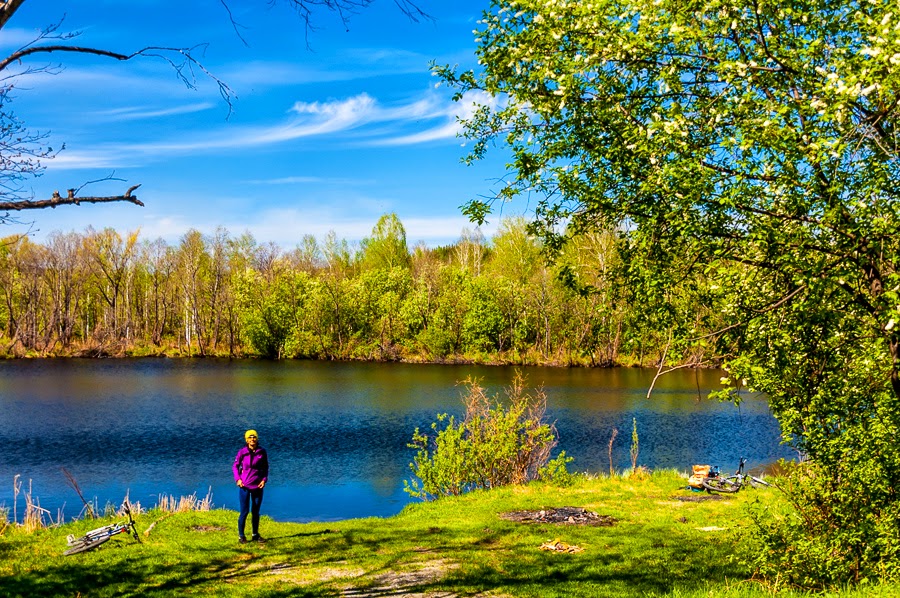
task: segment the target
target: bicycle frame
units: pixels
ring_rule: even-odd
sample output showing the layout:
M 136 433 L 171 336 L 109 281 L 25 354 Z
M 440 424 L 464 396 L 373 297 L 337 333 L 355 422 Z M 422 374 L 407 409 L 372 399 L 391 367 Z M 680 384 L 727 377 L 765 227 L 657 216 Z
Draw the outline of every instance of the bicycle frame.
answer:
M 703 481 L 703 487 L 710 493 L 735 493 L 739 491 L 746 485 L 753 487 L 758 484 L 764 486 L 769 486 L 769 484 L 761 479 L 745 474 L 744 470 L 747 459 L 741 456 L 739 460 L 739 466 L 733 475 L 725 477 L 721 476 L 717 467 L 714 472 Z
M 130 508 L 126 500 L 122 507 L 124 512 L 128 518 L 128 522 L 118 522 L 95 529 L 78 538 L 73 535 L 67 536 L 67 541 L 69 548 L 63 554 L 70 555 L 94 549 L 107 541 L 116 535 L 128 533 L 137 541 L 141 542 L 135 524 Z

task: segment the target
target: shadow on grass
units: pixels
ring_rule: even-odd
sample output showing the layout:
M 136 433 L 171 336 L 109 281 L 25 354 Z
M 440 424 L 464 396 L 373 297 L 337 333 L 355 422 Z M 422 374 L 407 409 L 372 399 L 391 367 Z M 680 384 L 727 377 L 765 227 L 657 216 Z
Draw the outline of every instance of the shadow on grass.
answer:
M 701 579 L 743 579 L 747 573 L 726 558 L 728 550 L 714 539 L 707 540 L 683 537 L 660 537 L 658 530 L 645 530 L 644 534 L 624 541 L 625 532 L 607 534 L 602 530 L 584 531 L 583 540 L 591 545 L 584 553 L 570 554 L 541 551 L 534 536 L 514 527 L 504 527 L 499 529 L 484 528 L 482 537 L 461 542 L 450 533 L 445 538 L 438 528 L 407 535 L 407 544 L 421 545 L 421 549 L 399 550 L 385 556 L 379 567 L 367 570 L 365 577 L 354 581 L 355 588 L 342 591 L 344 596 L 374 597 L 449 592 L 458 596 L 475 596 L 494 590 L 515 595 L 568 596 L 643 596 L 669 593 L 677 588 L 692 587 Z M 358 552 L 387 552 L 384 542 L 359 531 L 349 531 L 332 540 L 340 547 L 335 551 L 312 559 L 312 563 L 322 565 L 336 561 L 335 552 L 342 555 Z M 416 576 L 416 564 L 424 567 L 446 565 L 441 572 Z M 559 528 L 537 529 L 539 534 L 560 534 Z M 421 558 L 409 558 L 412 552 Z
M 270 536 L 266 535 L 265 538 L 266 542 L 277 540 L 296 538 L 303 538 L 336 534 L 340 532 L 333 530 L 326 529 L 318 532 L 303 532 L 294 534 L 275 536 Z
M 158 596 L 180 595 L 190 590 L 206 593 L 300 597 L 334 595 L 383 597 L 430 592 L 450 592 L 459 596 L 471 596 L 498 589 L 515 595 L 580 596 L 642 596 L 666 593 L 693 580 L 735 576 L 737 572 L 722 559 L 685 547 L 670 547 L 653 559 L 626 559 L 616 551 L 593 551 L 571 555 L 542 552 L 531 546 L 507 548 L 511 554 L 497 562 L 477 541 L 469 546 L 434 547 L 440 561 L 445 553 L 464 564 L 417 576 L 407 553 L 399 552 L 390 556 L 349 590 L 346 582 L 301 584 L 257 583 L 274 568 L 257 554 L 240 550 L 195 549 L 183 560 L 143 554 L 124 546 L 101 555 L 90 553 L 73 557 L 58 557 L 39 572 L 18 573 L 0 578 L 0 596 L 125 596 L 129 595 Z M 307 549 L 300 548 L 296 565 L 333 562 L 339 558 L 333 551 L 317 556 Z M 348 548 L 354 550 L 377 550 L 380 545 L 361 538 L 341 538 Z
M 239 561 L 220 549 L 202 552 L 194 551 L 193 560 L 174 563 L 160 561 L 159 557 L 120 553 L 111 558 L 98 559 L 59 557 L 57 562 L 43 567 L 40 572 L 16 574 L 0 578 L 0 596 L 8 597 L 99 596 L 175 596 L 184 594 L 189 590 L 224 595 L 235 593 L 254 595 L 242 585 L 248 578 L 260 575 L 260 570 L 252 568 L 253 560 Z M 293 586 L 285 593 L 268 589 L 263 593 L 267 596 L 321 596 L 332 593 L 315 585 L 309 587 Z
M 434 592 L 468 597 L 496 590 L 501 594 L 553 596 L 642 596 L 667 593 L 705 579 L 742 578 L 746 573 L 725 558 L 734 543 L 715 535 L 699 536 L 687 526 L 674 528 L 657 525 L 625 525 L 609 528 L 569 528 L 528 526 L 492 519 L 456 526 L 398 520 L 390 533 L 364 525 L 270 536 L 268 546 L 233 544 L 222 534 L 187 534 L 177 525 L 153 542 L 141 545 L 123 542 L 69 558 L 55 553 L 0 577 L 0 596 L 172 596 L 189 592 L 225 596 L 325 596 L 331 595 L 384 597 Z M 586 551 L 572 555 L 539 550 L 540 543 L 560 534 L 569 543 L 581 545 Z M 23 549 L 20 543 L 0 542 L 0 549 L 12 554 Z M 360 573 L 328 576 L 331 572 L 349 572 L 356 566 Z M 310 572 L 319 572 L 320 579 L 309 579 Z

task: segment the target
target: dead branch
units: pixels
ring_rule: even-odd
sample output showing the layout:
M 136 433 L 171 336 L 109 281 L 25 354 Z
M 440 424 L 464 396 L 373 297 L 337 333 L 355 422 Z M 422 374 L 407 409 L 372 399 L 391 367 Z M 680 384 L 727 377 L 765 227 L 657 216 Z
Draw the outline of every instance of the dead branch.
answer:
M 180 80 L 191 90 L 197 87 L 197 70 L 218 86 L 220 95 L 228 105 L 230 117 L 235 96 L 233 90 L 220 79 L 206 69 L 194 55 L 202 54 L 208 44 L 199 44 L 190 48 L 184 48 L 149 46 L 129 54 L 125 54 L 97 48 L 56 44 L 43 46 L 31 46 L 20 49 L 0 61 L 0 73 L 10 65 L 34 54 L 59 52 L 94 55 L 121 61 L 127 61 L 137 58 L 153 58 L 163 60 L 171 66 Z
M 84 511 L 89 519 L 93 519 L 95 514 L 94 514 L 92 506 L 86 500 L 78 483 L 73 474 L 70 473 L 66 468 L 62 467 L 61 470 L 65 476 L 68 484 L 77 494 L 83 503 L 84 505 Z
M 0 30 L 24 2 L 24 0 L 10 0 L 0 4 Z
M 145 537 L 149 537 L 150 534 L 156 525 L 174 514 L 174 512 L 169 512 L 164 515 L 155 521 L 145 530 L 143 534 Z
M 58 191 L 55 191 L 50 199 L 42 200 L 0 201 L 0 211 L 16 211 L 30 209 L 36 209 L 53 208 L 63 205 L 77 205 L 84 203 L 129 202 L 139 206 L 144 207 L 144 203 L 131 193 L 141 185 L 134 185 L 127 190 L 124 195 L 101 197 L 92 196 L 84 197 L 76 197 L 74 189 L 69 189 L 66 197 L 61 196 Z

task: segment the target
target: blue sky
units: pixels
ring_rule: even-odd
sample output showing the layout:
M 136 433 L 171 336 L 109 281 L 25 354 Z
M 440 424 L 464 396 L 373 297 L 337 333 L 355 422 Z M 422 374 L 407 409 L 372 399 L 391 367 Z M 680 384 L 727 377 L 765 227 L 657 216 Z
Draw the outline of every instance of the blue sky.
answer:
M 473 197 L 488 195 L 505 170 L 499 156 L 468 168 L 459 162 L 466 150 L 456 135 L 456 119 L 471 103 L 453 104 L 449 89 L 438 86 L 428 67 L 430 61 L 475 67 L 473 30 L 487 1 L 419 2 L 435 21 L 411 23 L 390 0 L 383 0 L 351 17 L 348 31 L 335 14 L 320 9 L 313 16 L 317 30 L 306 33 L 301 18 L 286 7 L 270 7 L 265 0 L 228 3 L 241 34 L 237 36 L 221 0 L 97 0 L 81 3 L 28 0 L 0 33 L 0 50 L 7 54 L 33 39 L 40 29 L 64 19 L 60 31 L 81 31 L 74 43 L 126 53 L 148 46 L 184 47 L 207 43 L 202 65 L 232 88 L 236 96 L 231 115 L 214 82 L 198 73 L 195 90 L 185 86 L 162 60 L 142 59 L 121 63 L 97 57 L 37 55 L 26 66 L 64 65 L 61 73 L 20 76 L 12 107 L 29 128 L 49 133 L 52 147 L 67 146 L 56 159 L 46 162 L 46 174 L 31 183 L 36 199 L 113 174 L 124 181 L 101 182 L 84 188 L 79 195 L 117 195 L 135 183 L 144 208 L 128 204 L 87 205 L 22 213 L 21 218 L 32 221 L 34 240 L 42 241 L 50 232 L 112 227 L 122 232 L 140 229 L 142 238 L 162 238 L 173 244 L 191 227 L 207 233 L 222 225 L 234 236 L 249 231 L 260 242 L 274 241 L 289 250 L 307 233 L 321 239 L 330 231 L 351 241 L 367 236 L 381 214 L 396 212 L 406 228 L 410 247 L 420 240 L 431 246 L 456 241 L 464 228 L 475 229 L 460 213 L 459 206 Z M 481 230 L 489 238 L 498 225 L 495 218 Z M 24 227 L 8 227 L 4 234 L 23 231 Z

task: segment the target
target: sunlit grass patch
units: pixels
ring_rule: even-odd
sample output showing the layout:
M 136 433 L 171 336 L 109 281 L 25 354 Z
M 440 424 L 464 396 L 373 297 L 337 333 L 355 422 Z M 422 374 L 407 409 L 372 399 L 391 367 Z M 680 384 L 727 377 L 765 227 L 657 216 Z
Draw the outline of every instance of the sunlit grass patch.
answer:
M 676 472 L 657 472 L 642 480 L 621 476 L 577 479 L 571 487 L 561 489 L 542 483 L 467 493 L 463 496 L 410 505 L 394 517 L 305 524 L 277 522 L 263 516 L 261 530 L 266 544 L 237 544 L 236 513 L 222 510 L 170 512 L 157 508 L 136 515 L 139 532 L 156 524 L 140 543 L 120 535 L 95 551 L 63 558 L 66 533 L 77 534 L 116 519 L 80 521 L 30 534 L 13 530 L 0 537 L 0 596 L 68 596 L 173 595 L 189 592 L 212 596 L 441 595 L 631 597 L 753 597 L 774 595 L 798 596 L 768 583 L 748 582 L 752 573 L 730 557 L 741 540 L 740 530 L 749 524 L 745 507 L 754 501 L 779 502 L 775 489 L 757 490 L 717 499 L 685 490 L 685 476 Z M 521 523 L 501 518 L 501 513 L 564 507 L 581 508 L 616 519 L 612 526 Z M 846 591 L 833 594 L 842 598 L 897 596 L 887 585 L 874 594 Z M 572 553 L 542 550 L 540 545 L 554 540 L 583 549 Z

